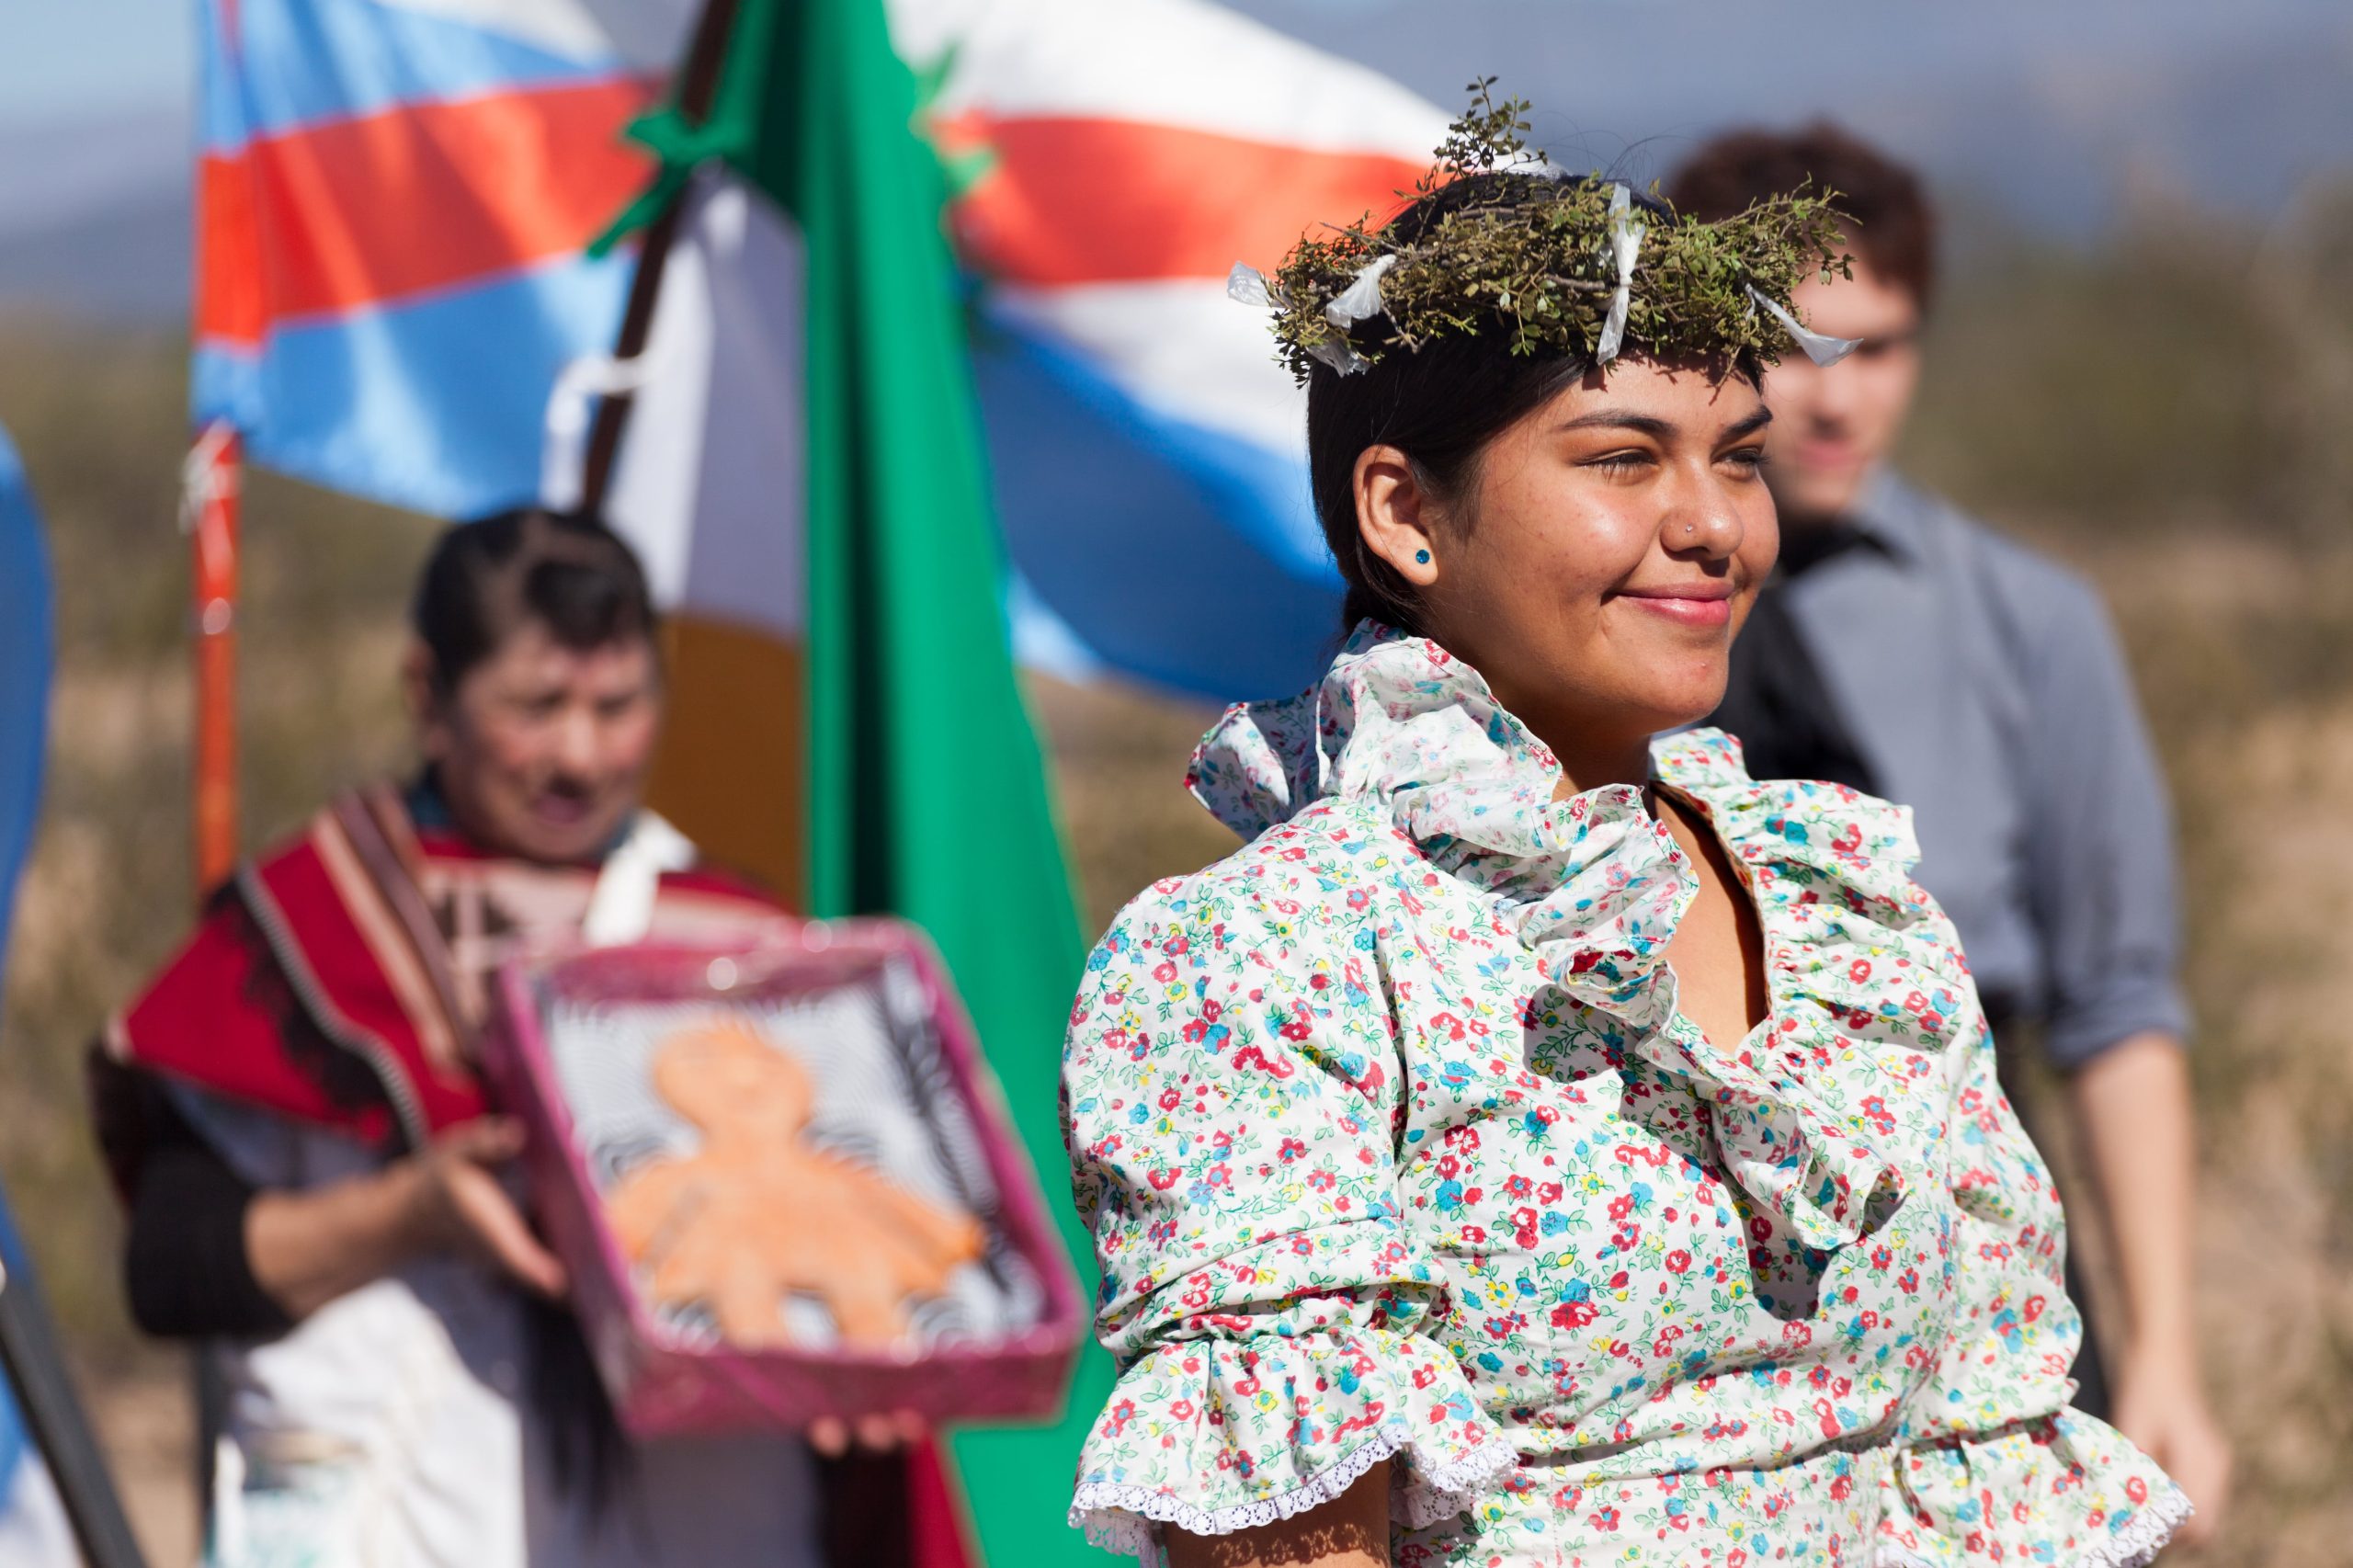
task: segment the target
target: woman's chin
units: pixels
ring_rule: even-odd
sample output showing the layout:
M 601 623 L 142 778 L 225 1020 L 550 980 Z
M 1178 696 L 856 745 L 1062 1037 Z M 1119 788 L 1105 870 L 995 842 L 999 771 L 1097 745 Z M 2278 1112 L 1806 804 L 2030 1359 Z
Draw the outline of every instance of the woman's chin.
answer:
M 1689 677 L 1669 683 L 1652 684 L 1643 693 L 1643 706 L 1657 716 L 1657 722 L 1651 726 L 1654 733 L 1672 733 L 1701 722 L 1713 714 L 1722 702 L 1726 684 L 1726 670 L 1722 661 L 1716 661 L 1707 669 L 1694 672 Z

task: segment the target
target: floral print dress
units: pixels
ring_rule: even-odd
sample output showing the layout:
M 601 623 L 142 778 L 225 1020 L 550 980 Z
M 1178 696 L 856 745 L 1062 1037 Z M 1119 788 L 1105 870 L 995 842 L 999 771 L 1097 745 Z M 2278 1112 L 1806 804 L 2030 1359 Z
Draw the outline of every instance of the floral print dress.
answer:
M 1681 1017 L 1664 949 L 1698 886 L 1688 860 L 1629 786 L 1554 800 L 1559 766 L 1468 668 L 1436 645 L 1367 624 L 1306 697 L 1230 710 L 1195 759 L 1194 792 L 1249 842 L 1225 861 L 1139 896 L 1097 948 L 1073 1013 L 1063 1081 L 1075 1192 L 1101 1263 L 1097 1331 L 1123 1373 L 1083 1453 L 1072 1517 L 1100 1542 L 1157 1563 L 1164 1526 L 1211 1535 L 1276 1521 L 1333 1499 L 1385 1459 L 1400 1565 L 1803 1565 L 2141 1564 L 2189 1511 L 2179 1490 L 2123 1437 L 2066 1405 L 2080 1324 L 2060 1284 L 2063 1221 L 2047 1172 L 2001 1094 L 1972 983 L 1946 918 L 1907 876 L 1915 853 L 1907 812 L 1837 785 L 1752 782 L 1727 737 L 1694 731 L 1655 748 L 1654 775 L 1718 833 L 1758 911 L 1771 984 L 1768 1019 L 1727 1050 Z

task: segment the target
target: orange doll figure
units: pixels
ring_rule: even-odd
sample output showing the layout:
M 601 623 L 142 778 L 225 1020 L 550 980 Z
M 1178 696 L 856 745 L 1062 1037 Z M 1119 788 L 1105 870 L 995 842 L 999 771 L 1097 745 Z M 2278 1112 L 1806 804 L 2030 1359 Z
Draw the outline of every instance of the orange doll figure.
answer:
M 859 1165 L 801 1143 L 813 1096 L 803 1068 L 738 1019 L 722 1018 L 674 1034 L 657 1045 L 652 1060 L 654 1087 L 703 1135 L 692 1153 L 652 1159 L 624 1173 L 604 1200 L 618 1240 L 656 1305 L 706 1304 L 728 1343 L 751 1349 L 790 1341 L 780 1309 L 786 1297 L 803 1294 L 823 1302 L 846 1346 L 886 1347 L 905 1335 L 911 1298 L 943 1294 L 953 1269 L 982 1256 L 983 1233 L 972 1217 L 943 1212 Z

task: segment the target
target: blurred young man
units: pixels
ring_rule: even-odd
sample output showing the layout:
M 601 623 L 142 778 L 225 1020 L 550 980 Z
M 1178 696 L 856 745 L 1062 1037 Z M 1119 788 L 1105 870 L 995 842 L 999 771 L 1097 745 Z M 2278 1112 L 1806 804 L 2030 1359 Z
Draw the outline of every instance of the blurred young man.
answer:
M 2105 1369 L 2089 1333 L 2076 1366 L 2079 1406 L 2109 1416 L 2179 1481 L 2201 1510 L 2183 1540 L 2211 1535 L 2226 1493 L 2230 1454 L 2208 1411 L 2197 1365 L 2190 1278 L 2193 1137 L 2177 960 L 2175 881 L 2167 800 L 2117 642 L 2097 594 L 2075 575 L 1905 483 L 1889 466 L 1920 374 L 1919 332 L 1935 286 L 1933 218 L 1913 175 L 1834 127 L 1819 125 L 1790 134 L 1735 131 L 1701 146 L 1667 190 L 1678 210 L 1712 220 L 1804 185 L 1838 193 L 1855 260 L 1853 279 L 1801 285 L 1795 301 L 1810 327 L 1862 343 L 1836 367 L 1788 357 L 1767 378 L 1773 423 L 1768 472 L 1783 524 L 1781 565 L 1738 642 L 1719 724 L 1743 739 L 1754 776 L 1833 778 L 1915 807 L 1923 858 L 1916 874 L 1956 922 L 2010 1071 L 2020 1036 L 2039 1038 L 2079 1121 L 2126 1320 Z

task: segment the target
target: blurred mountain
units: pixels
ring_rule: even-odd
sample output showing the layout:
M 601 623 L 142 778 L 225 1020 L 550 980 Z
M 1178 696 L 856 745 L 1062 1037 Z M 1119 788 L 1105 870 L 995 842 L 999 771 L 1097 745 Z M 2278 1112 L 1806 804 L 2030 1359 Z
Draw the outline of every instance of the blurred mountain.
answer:
M 66 124 L 0 125 L 0 308 L 43 309 L 98 320 L 144 324 L 169 320 L 186 312 L 191 215 L 188 184 L 190 134 L 185 108 L 175 106 L 102 120 Z
M 1889 6 L 1881 0 L 1815 0 L 1802 15 L 1733 0 L 1234 0 L 1235 7 L 1279 29 L 1388 73 L 1441 105 L 1456 105 L 1472 76 L 1501 73 L 1503 89 L 1536 102 L 1535 133 L 1562 161 L 1643 179 L 1660 176 L 1710 131 L 1732 123 L 1790 123 L 1827 112 L 1923 166 L 1971 230 L 1988 224 L 2080 244 L 2151 204 L 2263 225 L 2302 192 L 2353 169 L 2353 8 L 2340 0 L 1976 0 L 1971 6 Z M 64 128 L 0 124 L 0 308 L 55 311 L 102 321 L 164 322 L 182 314 L 188 296 L 189 114 L 181 104 Z M 1953 223 L 1961 263 L 1979 247 Z
M 2098 236 L 2146 198 L 2178 199 L 2232 216 L 2268 221 L 2309 184 L 2353 166 L 2353 7 L 2336 0 L 1976 0 L 1965 6 L 1887 6 L 1884 0 L 1815 0 L 1801 9 L 1756 6 L 1753 0 L 1232 0 L 1237 8 L 1302 40 L 1355 57 L 1451 108 L 1473 76 L 1499 75 L 1499 91 L 1531 100 L 1533 133 L 1562 163 L 1645 179 L 1663 176 L 1706 134 L 1731 124 L 1790 124 L 1827 113 L 1923 167 L 1936 184 L 2042 234 L 2078 241 Z

